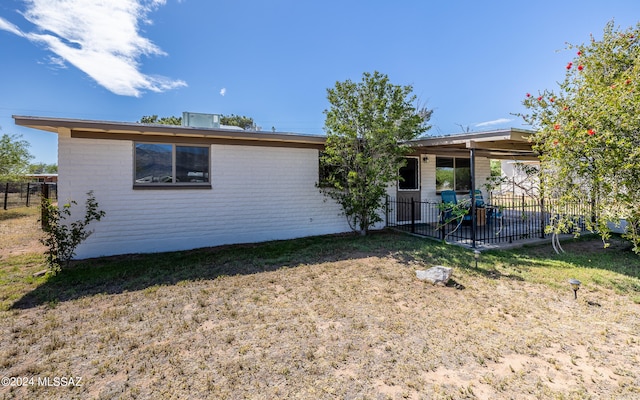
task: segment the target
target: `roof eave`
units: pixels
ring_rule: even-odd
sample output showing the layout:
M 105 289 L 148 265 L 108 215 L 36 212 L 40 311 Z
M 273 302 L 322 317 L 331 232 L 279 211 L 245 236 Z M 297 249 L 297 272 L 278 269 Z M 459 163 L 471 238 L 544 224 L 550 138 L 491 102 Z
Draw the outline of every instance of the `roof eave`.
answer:
M 42 117 L 24 116 L 13 115 L 14 120 L 17 125 L 55 133 L 59 133 L 61 129 L 67 129 L 72 132 L 81 132 L 86 136 L 92 133 L 101 134 L 113 134 L 115 139 L 120 134 L 128 135 L 151 136 L 184 137 L 243 141 L 260 142 L 301 143 L 313 145 L 324 145 L 327 137 L 314 135 L 304 135 L 289 133 L 276 133 L 240 131 L 233 129 L 199 128 L 192 127 L 122 122 L 100 121 Z

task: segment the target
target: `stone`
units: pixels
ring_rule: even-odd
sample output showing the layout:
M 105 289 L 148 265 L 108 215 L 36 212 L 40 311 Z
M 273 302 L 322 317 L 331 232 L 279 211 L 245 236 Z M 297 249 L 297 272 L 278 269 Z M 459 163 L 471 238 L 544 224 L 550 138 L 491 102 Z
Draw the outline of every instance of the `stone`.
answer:
M 427 270 L 417 270 L 416 273 L 417 278 L 420 280 L 429 282 L 433 284 L 439 284 L 446 285 L 453 273 L 453 268 L 446 267 L 442 266 L 435 266 Z

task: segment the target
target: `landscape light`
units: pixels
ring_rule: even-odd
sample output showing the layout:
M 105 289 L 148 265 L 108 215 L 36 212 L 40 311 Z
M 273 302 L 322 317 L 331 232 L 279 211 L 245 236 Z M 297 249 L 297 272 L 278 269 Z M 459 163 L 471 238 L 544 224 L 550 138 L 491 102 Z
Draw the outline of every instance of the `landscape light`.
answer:
M 574 292 L 574 299 L 577 299 L 577 291 L 578 291 L 581 284 L 582 283 L 578 280 L 574 278 L 573 278 L 569 280 L 569 282 Z
M 481 252 L 480 251 L 476 249 L 477 250 L 474 250 L 475 267 L 477 270 L 478 266 L 478 261 L 480 257 Z

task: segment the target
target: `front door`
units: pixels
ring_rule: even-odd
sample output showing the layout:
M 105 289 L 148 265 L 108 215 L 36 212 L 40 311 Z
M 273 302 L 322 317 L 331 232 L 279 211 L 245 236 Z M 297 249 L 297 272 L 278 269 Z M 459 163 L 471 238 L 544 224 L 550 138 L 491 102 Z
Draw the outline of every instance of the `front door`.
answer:
M 397 221 L 411 221 L 412 216 L 411 207 L 412 198 L 414 203 L 414 211 L 413 215 L 416 221 L 421 220 L 421 208 L 420 203 L 421 199 L 420 188 L 420 165 L 418 157 L 406 157 L 406 165 L 400 168 L 399 173 L 400 178 L 397 185 Z

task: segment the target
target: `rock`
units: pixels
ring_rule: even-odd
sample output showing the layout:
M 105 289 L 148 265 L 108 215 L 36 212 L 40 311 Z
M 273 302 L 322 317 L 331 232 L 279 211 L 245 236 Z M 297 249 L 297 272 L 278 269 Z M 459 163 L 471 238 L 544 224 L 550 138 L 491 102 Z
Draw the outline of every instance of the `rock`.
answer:
M 426 270 L 417 270 L 416 275 L 418 279 L 429 282 L 433 284 L 439 284 L 446 285 L 453 273 L 453 269 L 448 267 L 440 266 L 436 266 Z
M 40 277 L 45 275 L 48 271 L 49 270 L 43 270 L 32 274 L 33 277 Z

